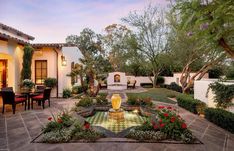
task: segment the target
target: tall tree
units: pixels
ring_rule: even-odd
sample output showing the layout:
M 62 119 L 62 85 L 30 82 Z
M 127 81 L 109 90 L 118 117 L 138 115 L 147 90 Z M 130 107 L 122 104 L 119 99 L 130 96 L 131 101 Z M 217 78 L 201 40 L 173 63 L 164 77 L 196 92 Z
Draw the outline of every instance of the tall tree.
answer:
M 71 35 L 66 38 L 66 42 L 69 43 L 76 45 L 81 52 L 83 56 L 83 58 L 80 58 L 80 62 L 84 65 L 83 71 L 84 70 L 89 79 L 89 85 L 90 95 L 93 96 L 97 95 L 98 91 L 99 91 L 99 87 L 97 87 L 95 88 L 94 84 L 97 72 L 97 65 L 96 67 L 97 61 L 97 57 L 103 53 L 104 52 L 102 48 L 101 37 L 101 35 L 95 33 L 95 32 L 88 28 L 86 28 L 82 30 L 79 36 L 75 35 Z
M 23 55 L 23 60 L 22 67 L 21 76 L 21 80 L 27 79 L 31 79 L 31 73 L 32 73 L 31 69 L 32 59 L 34 51 L 34 49 L 30 46 L 25 46 L 23 50 L 24 54 Z
M 212 45 L 215 47 L 221 47 L 223 51 L 225 51 L 230 57 L 234 58 L 234 5 L 233 0 L 182 0 L 178 1 L 176 0 L 174 5 L 173 3 L 174 12 L 180 16 L 179 22 L 183 29 L 197 37 L 204 39 L 204 45 Z M 189 27 L 193 26 L 192 30 L 188 31 Z
M 104 44 L 104 48 L 105 48 L 107 52 L 107 56 L 112 66 L 115 71 L 123 71 L 124 68 L 128 59 L 129 59 L 129 53 L 130 49 L 127 42 L 128 40 L 131 36 L 131 32 L 126 26 L 119 24 L 110 24 L 112 25 L 108 25 L 105 29 L 105 33 L 103 37 Z
M 160 64 L 164 62 L 159 61 L 160 54 L 166 51 L 167 45 L 167 31 L 168 29 L 166 25 L 165 14 L 163 10 L 159 10 L 156 6 L 149 5 L 142 13 L 135 12 L 131 12 L 128 16 L 122 19 L 126 24 L 127 22 L 130 26 L 134 27 L 134 31 L 136 31 L 135 36 L 137 43 L 134 43 L 134 46 L 139 53 L 145 56 L 150 63 L 150 67 L 154 78 L 150 80 L 152 80 L 154 87 L 156 86 L 156 80 L 158 76 L 162 70 L 163 66 L 164 65 Z
M 180 66 L 182 66 L 182 73 L 180 78 L 180 82 L 182 86 L 183 92 L 183 93 L 187 93 L 193 85 L 195 80 L 200 80 L 207 72 L 210 69 L 214 66 L 219 64 L 222 63 L 226 56 L 227 55 L 218 48 L 216 48 L 211 45 L 204 45 L 204 39 L 199 38 L 191 33 L 187 33 L 187 30 L 191 30 L 193 29 L 193 25 L 187 28 L 189 29 L 184 29 L 178 21 L 177 15 L 173 14 L 168 16 L 171 27 L 170 47 L 171 49 L 172 59 L 170 60 L 174 60 L 174 64 L 176 64 Z M 191 72 L 194 67 L 195 74 L 194 75 L 190 75 Z

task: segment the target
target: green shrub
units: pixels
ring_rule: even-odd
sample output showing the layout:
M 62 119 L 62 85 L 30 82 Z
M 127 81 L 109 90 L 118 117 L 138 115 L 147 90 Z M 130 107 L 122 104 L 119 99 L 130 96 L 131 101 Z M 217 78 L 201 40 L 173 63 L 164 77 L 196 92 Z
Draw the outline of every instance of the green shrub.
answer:
M 107 105 L 108 104 L 108 100 L 107 100 L 106 96 L 104 96 L 100 95 L 100 96 L 96 98 L 98 106 L 99 105 Z
M 57 79 L 55 78 L 46 78 L 44 81 L 44 85 L 47 87 L 53 88 L 54 87 L 57 85 Z
M 65 88 L 64 90 L 63 88 L 63 98 L 67 98 L 71 97 L 71 93 L 72 94 L 70 89 L 69 88 Z
M 79 94 L 83 92 L 83 90 L 82 86 L 73 86 L 72 89 L 72 93 L 75 94 Z
M 152 98 L 144 96 L 139 96 L 129 95 L 128 98 L 127 102 L 129 105 L 133 105 L 140 106 L 138 105 L 145 106 L 151 107 L 153 105 Z
M 182 87 L 177 84 L 178 83 L 173 82 L 167 87 L 170 89 L 178 92 L 182 92 Z
M 141 87 L 146 88 L 153 88 L 153 84 L 151 83 L 141 83 L 141 85 L 140 83 Z
M 139 103 L 141 102 L 138 101 L 138 97 L 133 95 L 132 95 L 128 96 L 127 104 L 128 103 L 130 105 L 141 105 Z
M 214 102 L 217 103 L 216 106 L 221 108 L 225 108 L 229 107 L 233 105 L 232 100 L 234 97 L 234 84 L 229 85 L 225 85 L 221 83 L 217 82 L 213 83 L 212 82 L 209 86 L 213 91 L 215 93 Z
M 183 95 L 178 95 L 177 98 L 177 102 L 179 106 L 184 108 L 193 113 L 196 114 L 204 112 L 205 107 L 206 107 L 205 103 L 200 101 L 201 100 L 193 99 L 191 96 L 182 94 Z
M 81 98 L 80 100 L 76 105 L 76 106 L 89 107 L 93 105 L 93 99 L 90 97 L 83 97 L 85 98 Z
M 229 112 L 225 110 L 216 108 L 217 109 L 213 108 L 208 108 L 206 109 L 205 110 L 205 118 L 211 122 L 212 122 L 217 125 L 231 132 L 232 133 L 234 133 L 234 113 Z
M 160 76 L 157 77 L 157 83 L 156 81 L 157 85 L 163 84 L 165 81 L 164 77 Z

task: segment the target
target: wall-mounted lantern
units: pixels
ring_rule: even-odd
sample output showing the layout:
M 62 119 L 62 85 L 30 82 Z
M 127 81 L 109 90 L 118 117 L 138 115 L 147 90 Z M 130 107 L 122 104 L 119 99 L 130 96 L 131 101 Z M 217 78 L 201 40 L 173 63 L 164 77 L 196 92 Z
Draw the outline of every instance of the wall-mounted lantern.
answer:
M 65 56 L 62 55 L 61 58 L 61 62 L 62 66 L 66 66 L 67 64 L 67 59 L 66 61 Z

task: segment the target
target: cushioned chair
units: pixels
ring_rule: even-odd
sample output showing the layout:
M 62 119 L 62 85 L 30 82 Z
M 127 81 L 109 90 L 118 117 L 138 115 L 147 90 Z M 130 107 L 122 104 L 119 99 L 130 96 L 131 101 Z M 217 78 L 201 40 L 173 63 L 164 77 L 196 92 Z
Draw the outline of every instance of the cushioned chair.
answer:
M 45 107 L 44 106 L 46 99 L 48 101 L 49 105 L 50 108 L 50 99 L 51 89 L 47 88 L 49 89 L 45 88 L 47 89 L 44 89 L 43 93 L 36 96 L 31 97 L 31 106 L 33 110 L 33 101 L 35 101 L 39 103 L 39 104 L 42 103 L 43 110 Z
M 5 104 L 9 104 L 12 105 L 13 114 L 15 114 L 16 105 L 20 103 L 24 103 L 25 105 L 25 109 L 26 111 L 27 102 L 27 98 L 23 96 L 21 97 L 18 96 L 16 97 L 14 92 L 12 91 L 5 91 L 3 89 L 1 93 L 2 95 L 3 104 L 2 113 L 4 113 L 5 105 Z
M 130 80 L 129 82 L 128 80 L 127 88 L 130 88 L 135 89 L 136 81 L 137 80 Z

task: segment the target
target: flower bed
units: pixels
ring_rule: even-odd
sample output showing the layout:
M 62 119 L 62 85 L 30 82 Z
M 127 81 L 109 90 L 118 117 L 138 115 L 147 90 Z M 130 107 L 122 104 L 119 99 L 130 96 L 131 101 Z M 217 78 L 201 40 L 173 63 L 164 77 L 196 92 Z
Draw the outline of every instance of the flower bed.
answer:
M 126 137 L 129 138 L 140 140 L 151 140 L 158 141 L 168 139 L 172 139 L 177 141 L 181 141 L 185 143 L 192 143 L 195 141 L 195 137 L 192 135 L 191 131 L 189 131 L 185 122 L 180 116 L 176 114 L 175 110 L 171 107 L 159 106 L 159 109 L 156 109 L 154 114 L 152 114 L 150 119 L 140 126 L 134 128 L 129 131 Z
M 46 125 L 42 130 L 42 134 L 43 134 L 39 142 L 50 143 L 63 143 L 72 141 L 76 140 L 93 141 L 105 136 L 101 133 L 93 129 L 93 128 L 89 123 L 85 121 L 83 122 L 78 119 L 74 118 L 69 114 L 66 112 L 62 112 L 62 113 L 56 116 L 52 115 L 53 116 L 48 118 L 49 122 Z

